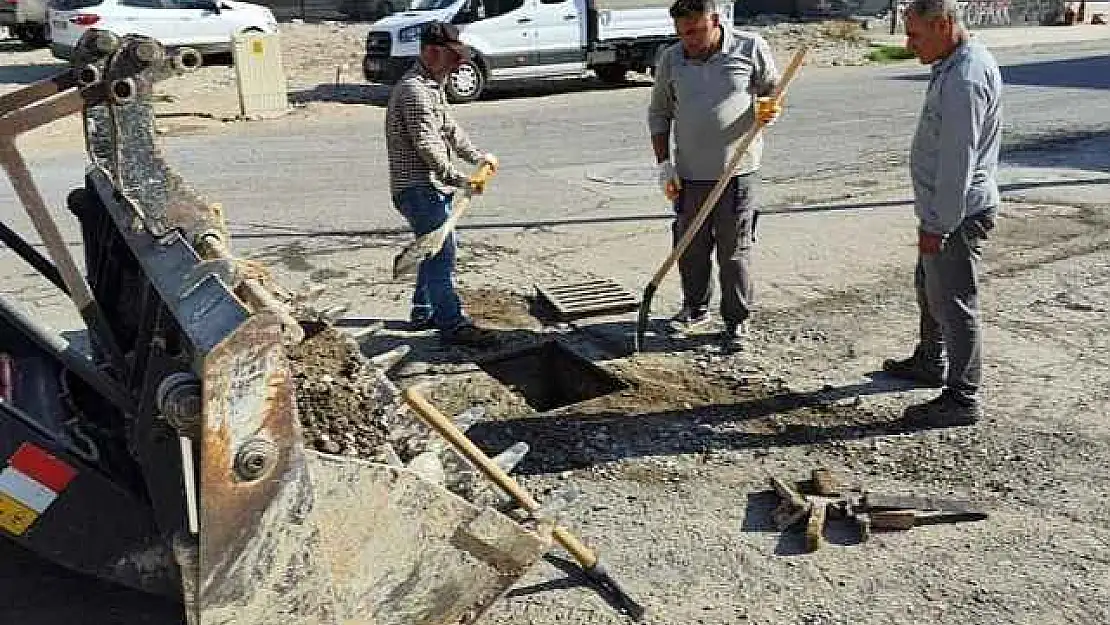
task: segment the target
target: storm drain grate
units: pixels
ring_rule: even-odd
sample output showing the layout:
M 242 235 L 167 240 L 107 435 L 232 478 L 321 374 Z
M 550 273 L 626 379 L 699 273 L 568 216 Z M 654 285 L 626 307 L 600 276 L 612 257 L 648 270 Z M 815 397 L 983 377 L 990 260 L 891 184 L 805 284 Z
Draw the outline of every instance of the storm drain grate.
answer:
M 550 340 L 538 345 L 478 362 L 481 368 L 511 390 L 523 396 L 530 406 L 541 412 L 570 405 L 609 394 L 627 388 L 627 384 L 615 376 L 567 347 L 557 340 Z
M 636 296 L 608 278 L 584 282 L 550 286 L 536 285 L 537 294 L 541 301 L 545 302 L 559 321 L 568 321 L 593 316 L 624 313 L 636 310 L 639 305 L 639 300 Z

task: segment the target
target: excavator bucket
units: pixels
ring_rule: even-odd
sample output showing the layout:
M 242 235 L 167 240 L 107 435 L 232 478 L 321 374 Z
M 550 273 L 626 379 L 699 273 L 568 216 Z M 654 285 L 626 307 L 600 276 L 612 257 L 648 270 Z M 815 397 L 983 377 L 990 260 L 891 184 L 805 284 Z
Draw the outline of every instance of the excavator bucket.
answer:
M 78 477 L 39 518 L 21 517 L 17 541 L 69 567 L 159 594 L 177 584 L 188 622 L 193 625 L 422 625 L 475 622 L 551 546 L 551 528 L 516 520 L 459 489 L 452 490 L 408 466 L 398 455 L 389 463 L 308 450 L 298 412 L 298 384 L 314 384 L 293 374 L 290 353 L 305 341 L 305 327 L 292 311 L 293 296 L 274 285 L 264 267 L 235 258 L 221 208 L 204 202 L 165 162 L 156 144 L 151 94 L 158 80 L 198 66 L 200 56 L 185 48 L 169 54 L 153 39 L 91 30 L 82 38 L 69 71 L 0 100 L 0 158 L 47 247 L 50 261 L 26 250 L 26 257 L 73 299 L 89 329 L 93 365 L 19 315 L 5 312 L 0 326 L 30 337 L 58 367 L 75 373 L 96 398 L 98 420 L 87 439 L 105 453 L 78 456 L 65 444 L 68 436 L 27 414 L 25 400 L 0 405 L 0 455 L 29 439 Z M 60 237 L 13 143 L 16 134 L 78 111 L 84 116 L 89 163 L 85 187 L 70 194 L 69 207 L 81 222 L 87 275 L 81 276 Z M 365 381 L 379 411 L 400 428 L 412 426 L 397 390 L 379 369 Z M 77 500 L 120 502 L 95 522 L 65 516 Z M 86 539 L 104 533 L 96 548 L 49 549 L 80 526 Z M 30 361 L 19 353 L 5 365 L 26 372 Z M 362 365 L 373 373 L 372 360 L 356 354 Z

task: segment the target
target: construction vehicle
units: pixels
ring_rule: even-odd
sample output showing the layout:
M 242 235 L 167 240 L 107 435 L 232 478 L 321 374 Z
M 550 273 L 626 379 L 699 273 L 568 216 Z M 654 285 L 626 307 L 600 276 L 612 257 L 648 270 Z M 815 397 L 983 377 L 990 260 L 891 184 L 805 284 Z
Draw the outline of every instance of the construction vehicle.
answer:
M 157 146 L 151 95 L 157 81 L 199 65 L 199 56 L 186 48 L 168 52 L 154 39 L 93 30 L 80 39 L 71 66 L 54 77 L 0 97 L 0 160 L 46 251 L 46 255 L 0 221 L 0 240 L 72 299 L 87 329 L 85 347 L 42 326 L 22 303 L 0 296 L 0 540 L 11 540 L 74 571 L 180 601 L 189 623 L 203 625 L 405 625 L 473 622 L 551 547 L 553 525 L 469 501 L 408 467 L 316 452 L 303 444 L 288 351 L 305 340 L 306 324 L 293 314 L 288 294 L 273 284 L 264 268 L 236 258 L 221 207 L 204 202 L 165 162 Z M 83 116 L 89 162 L 83 186 L 70 193 L 67 206 L 79 223 L 84 252 L 84 271 L 71 254 L 16 145 L 19 134 L 74 113 Z M 382 410 L 400 410 L 404 403 L 382 374 Z

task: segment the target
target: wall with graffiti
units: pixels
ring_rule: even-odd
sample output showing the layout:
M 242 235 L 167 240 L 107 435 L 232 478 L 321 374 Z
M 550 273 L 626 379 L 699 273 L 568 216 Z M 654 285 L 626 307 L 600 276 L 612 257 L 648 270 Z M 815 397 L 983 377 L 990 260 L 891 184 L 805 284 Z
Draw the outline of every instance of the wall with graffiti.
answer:
M 1064 10 L 1064 0 L 961 0 L 958 4 L 963 12 L 965 23 L 971 28 L 1039 25 L 1055 22 Z M 903 0 L 899 3 L 900 13 L 909 3 Z
M 1065 0 L 961 0 L 959 4 L 964 14 L 966 23 L 973 28 L 1035 25 L 1056 22 L 1063 13 Z M 884 17 L 888 14 L 891 6 L 890 0 L 745 0 L 736 4 L 736 13 L 739 18 L 749 18 L 755 15 L 777 14 L 799 18 L 827 17 L 872 16 Z M 908 4 L 908 0 L 896 0 L 900 16 Z

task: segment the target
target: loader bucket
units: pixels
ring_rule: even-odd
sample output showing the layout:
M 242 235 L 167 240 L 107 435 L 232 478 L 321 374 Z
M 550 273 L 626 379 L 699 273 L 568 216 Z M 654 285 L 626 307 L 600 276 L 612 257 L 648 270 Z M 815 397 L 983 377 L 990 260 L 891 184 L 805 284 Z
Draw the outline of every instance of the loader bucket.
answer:
M 280 325 L 272 315 L 256 314 L 208 355 L 204 364 L 204 411 L 199 490 L 201 494 L 199 568 L 193 618 L 202 625 L 411 625 L 473 622 L 549 549 L 551 533 L 534 533 L 494 509 L 479 507 L 403 468 L 305 450 L 301 441 L 289 365 L 283 351 Z

